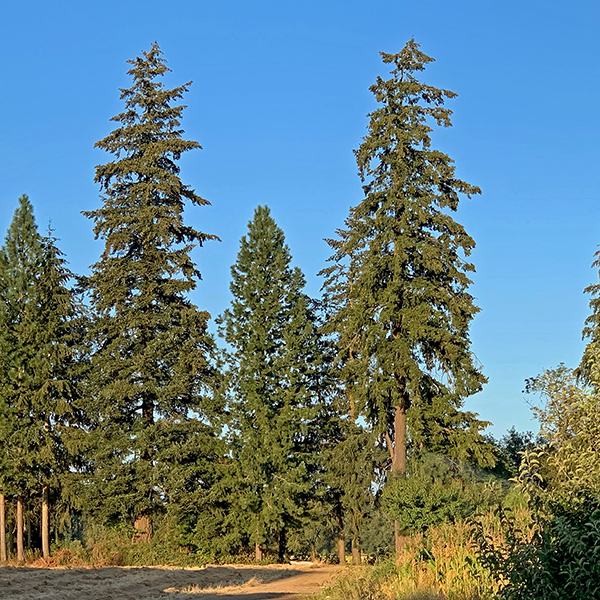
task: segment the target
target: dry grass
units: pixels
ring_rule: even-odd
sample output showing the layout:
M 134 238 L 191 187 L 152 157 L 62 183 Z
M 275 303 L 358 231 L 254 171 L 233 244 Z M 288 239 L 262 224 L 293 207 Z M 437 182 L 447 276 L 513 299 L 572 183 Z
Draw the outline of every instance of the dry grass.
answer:
M 420 535 L 412 537 L 394 562 L 388 562 L 370 569 L 359 571 L 340 581 L 320 596 L 320 600 L 491 600 L 499 590 L 500 585 L 488 570 L 479 564 L 472 526 L 464 523 L 443 525 L 429 530 L 426 538 Z M 479 519 L 483 535 L 497 548 L 506 548 L 506 541 L 498 515 L 490 514 Z M 529 511 L 524 509 L 513 511 L 514 521 L 525 539 L 530 539 L 534 531 Z
M 253 577 L 245 583 L 240 585 L 227 585 L 219 584 L 213 587 L 200 587 L 196 585 L 192 585 L 179 588 L 172 587 L 164 590 L 165 592 L 172 593 L 197 594 L 202 594 L 211 593 L 220 595 L 223 594 L 230 594 L 234 592 L 238 592 L 243 589 L 256 587 L 268 582 L 263 579 L 265 578 Z

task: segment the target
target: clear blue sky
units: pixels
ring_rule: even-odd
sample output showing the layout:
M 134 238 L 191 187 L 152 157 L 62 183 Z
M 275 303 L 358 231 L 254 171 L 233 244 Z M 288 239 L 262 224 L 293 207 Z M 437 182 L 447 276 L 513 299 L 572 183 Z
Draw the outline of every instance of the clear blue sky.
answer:
M 472 326 L 473 347 L 491 383 L 466 405 L 494 423 L 493 434 L 500 435 L 513 424 L 520 430 L 535 428 L 522 393 L 524 379 L 562 362 L 575 367 L 582 353 L 581 328 L 589 310 L 582 289 L 599 278 L 590 265 L 600 237 L 598 166 L 600 161 L 598 103 L 600 92 L 600 5 L 596 2 L 444 0 L 303 1 L 107 0 L 93 2 L 57 1 L 3 2 L 0 36 L 5 51 L 0 100 L 0 233 L 7 229 L 20 193 L 29 194 L 42 230 L 50 220 L 74 271 L 83 274 L 97 258 L 102 245 L 93 241 L 91 225 L 79 212 L 100 205 L 93 167 L 109 158 L 92 145 L 113 129 L 108 119 L 121 110 L 117 88 L 129 86 L 125 62 L 158 41 L 173 72 L 165 82 L 173 86 L 193 79 L 183 124 L 187 136 L 205 147 L 182 160 L 182 178 L 213 204 L 186 212 L 189 223 L 222 239 L 194 252 L 204 277 L 193 300 L 216 317 L 228 304 L 229 269 L 256 204 L 268 204 L 286 235 L 297 265 L 307 274 L 309 293 L 318 294 L 321 281 L 316 277 L 330 251 L 325 243 L 362 195 L 352 152 L 365 133 L 366 115 L 375 106 L 368 89 L 378 74 L 387 75 L 378 51 L 397 52 L 412 35 L 436 61 L 423 75 L 428 83 L 456 91 L 454 127 L 434 135 L 435 145 L 455 159 L 459 176 L 483 188 L 483 196 L 464 201 L 457 216 L 478 243 L 473 259 L 478 270 L 472 290 L 482 310 Z

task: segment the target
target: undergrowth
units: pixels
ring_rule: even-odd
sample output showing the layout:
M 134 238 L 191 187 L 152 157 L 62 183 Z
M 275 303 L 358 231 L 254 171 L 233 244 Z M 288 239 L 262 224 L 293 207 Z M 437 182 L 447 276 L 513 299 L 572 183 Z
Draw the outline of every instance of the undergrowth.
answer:
M 487 566 L 483 565 L 479 559 L 478 545 L 474 537 L 475 531 L 473 524 L 462 522 L 430 528 L 426 535 L 419 535 L 411 537 L 401 553 L 393 559 L 389 559 L 374 566 L 351 571 L 318 596 L 318 600 L 492 600 L 498 593 L 502 585 Z M 478 518 L 477 532 L 499 547 L 505 543 L 503 526 L 498 515 L 491 513 Z M 525 536 L 531 525 L 530 513 L 525 509 L 514 509 L 513 514 Z

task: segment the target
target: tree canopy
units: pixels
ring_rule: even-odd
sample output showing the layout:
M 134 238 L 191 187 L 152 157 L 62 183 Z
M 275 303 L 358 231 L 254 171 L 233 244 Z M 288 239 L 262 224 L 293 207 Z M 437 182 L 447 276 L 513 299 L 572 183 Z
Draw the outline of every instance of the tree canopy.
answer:
M 420 82 L 416 75 L 434 60 L 422 52 L 413 39 L 397 54 L 382 53 L 383 63 L 393 66 L 389 80 L 378 77 L 371 89 L 379 105 L 369 116 L 368 132 L 355 154 L 365 198 L 351 209 L 345 225 L 329 243 L 333 250 L 330 267 L 324 270 L 326 295 L 333 309 L 329 329 L 338 335 L 339 359 L 353 404 L 385 436 L 395 470 L 404 471 L 406 462 L 406 420 L 408 416 L 412 441 L 422 449 L 435 445 L 451 449 L 453 436 L 462 438 L 455 450 L 483 463 L 487 460 L 479 432 L 485 425 L 474 414 L 460 411 L 464 398 L 480 390 L 486 380 L 470 348 L 469 326 L 478 309 L 468 289 L 473 266 L 467 259 L 476 243 L 450 214 L 458 209 L 460 194 L 469 197 L 480 193 L 480 189 L 456 177 L 452 158 L 431 146 L 432 123 L 443 128 L 451 125 L 451 112 L 443 103 L 457 94 Z
M 315 423 L 320 401 L 319 364 L 321 360 L 318 335 L 309 299 L 303 291 L 305 283 L 300 269 L 291 266 L 291 255 L 282 231 L 276 224 L 266 206 L 259 206 L 241 242 L 237 260 L 231 270 L 232 305 L 221 317 L 221 333 L 230 347 L 229 366 L 232 454 L 238 466 L 237 497 L 247 521 L 247 530 L 255 544 L 259 560 L 262 545 L 275 538 L 281 559 L 285 549 L 286 531 L 297 525 L 305 514 L 305 502 L 312 489 L 310 479 Z
M 212 362 L 213 342 L 207 331 L 208 313 L 199 309 L 187 298 L 200 276 L 190 256 L 192 248 L 216 237 L 201 232 L 183 223 L 183 212 L 186 202 L 200 207 L 209 203 L 181 181 L 178 161 L 183 153 L 201 147 L 197 142 L 185 140 L 179 123 L 184 106 L 177 103 L 191 84 L 167 89 L 160 80 L 168 70 L 157 43 L 131 62 L 132 87 L 120 91 L 126 109 L 112 119 L 119 127 L 95 145 L 113 155 L 113 160 L 96 168 L 96 180 L 102 188 L 103 207 L 83 213 L 94 221 L 94 234 L 105 242 L 104 251 L 85 281 L 94 315 L 89 327 L 89 344 L 92 351 L 90 377 L 93 400 L 93 443 L 98 507 L 106 520 L 153 515 L 170 492 L 157 464 L 175 429 L 185 427 L 200 429 L 209 438 L 215 434 L 208 423 L 213 408 L 211 391 L 215 375 Z M 188 419 L 192 413 L 202 416 L 202 421 Z

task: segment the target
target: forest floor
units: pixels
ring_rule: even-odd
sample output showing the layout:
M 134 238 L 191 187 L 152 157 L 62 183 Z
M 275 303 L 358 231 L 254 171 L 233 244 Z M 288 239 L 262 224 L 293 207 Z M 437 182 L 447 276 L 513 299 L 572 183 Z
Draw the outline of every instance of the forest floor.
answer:
M 5 600 L 109 600 L 298 600 L 318 592 L 324 587 L 332 584 L 342 571 L 342 567 L 331 565 L 305 563 L 288 565 L 250 566 L 242 565 L 210 565 L 200 568 L 138 567 L 66 568 L 0 567 L 0 599 Z

